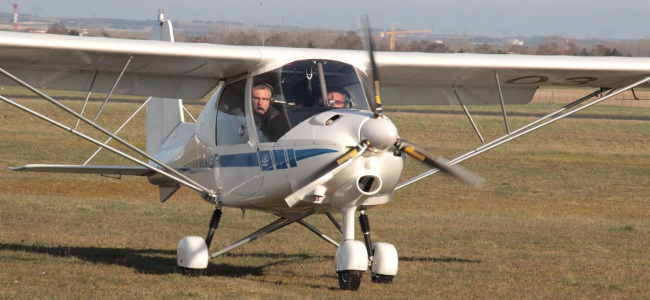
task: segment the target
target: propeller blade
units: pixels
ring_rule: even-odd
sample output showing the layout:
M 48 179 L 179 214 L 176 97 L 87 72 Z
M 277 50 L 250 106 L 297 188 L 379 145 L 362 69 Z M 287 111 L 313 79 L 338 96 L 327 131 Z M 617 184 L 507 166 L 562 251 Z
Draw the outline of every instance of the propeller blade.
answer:
M 482 188 L 484 184 L 485 180 L 484 178 L 459 165 L 450 165 L 448 160 L 441 156 L 432 153 L 423 148 L 416 145 L 405 140 L 399 139 L 396 145 L 399 149 L 405 152 L 409 155 L 429 165 L 444 171 L 469 184 L 477 188 Z
M 370 64 L 370 69 L 371 79 L 373 83 L 373 89 L 375 98 L 375 102 L 372 106 L 373 111 L 375 118 L 379 118 L 383 117 L 383 112 L 381 104 L 380 86 L 380 82 L 379 76 L 375 62 L 374 55 L 374 46 L 370 34 L 370 26 L 367 14 L 366 16 L 360 16 L 359 22 L 360 21 L 362 40 L 365 49 L 368 53 Z
M 290 208 L 295 205 L 305 197 L 307 193 L 311 191 L 320 185 L 324 184 L 348 166 L 356 158 L 360 157 L 369 147 L 369 142 L 364 139 L 359 145 L 325 167 L 321 173 L 322 175 L 315 180 L 296 191 L 284 199 Z

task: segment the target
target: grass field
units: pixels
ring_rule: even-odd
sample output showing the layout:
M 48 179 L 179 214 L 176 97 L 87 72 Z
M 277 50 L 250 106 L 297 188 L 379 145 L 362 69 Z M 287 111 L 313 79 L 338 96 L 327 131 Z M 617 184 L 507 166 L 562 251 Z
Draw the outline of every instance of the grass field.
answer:
M 94 176 L 19 173 L 7 171 L 7 167 L 33 163 L 81 164 L 96 148 L 0 102 L 0 298 L 200 299 L 223 298 L 364 298 L 382 299 L 405 298 L 537 298 L 541 299 L 650 298 L 650 121 L 567 119 L 462 164 L 488 179 L 482 191 L 469 188 L 443 175 L 436 175 L 397 192 L 391 202 L 369 212 L 374 241 L 395 243 L 400 255 L 400 271 L 392 285 L 373 285 L 366 273 L 359 292 L 339 291 L 333 259 L 336 249 L 300 226 L 294 224 L 212 261 L 206 277 L 183 278 L 175 267 L 175 248 L 184 235 L 205 235 L 212 207 L 186 188 L 165 203 L 159 203 L 156 189 L 143 178 L 116 179 Z M 479 144 L 464 115 L 390 113 L 403 136 L 451 159 Z M 239 210 L 226 209 L 213 246 L 226 246 L 274 219 L 271 215 L 248 211 L 244 220 Z M 99 122 L 114 130 L 137 108 L 137 104 L 109 104 Z M 501 117 L 477 116 L 477 122 L 487 139 L 502 135 L 504 130 Z M 119 135 L 144 148 L 144 113 Z M 19 100 L 72 125 L 75 120 L 55 110 L 44 101 Z M 648 110 L 600 106 L 596 113 L 650 116 Z M 306 220 L 336 239 L 341 237 L 324 216 L 312 216 Z M 93 164 L 126 164 L 123 160 L 102 151 Z M 508 108 L 523 112 L 549 111 L 559 106 L 547 104 Z M 423 171 L 427 168 L 411 161 L 405 178 Z M 510 117 L 510 128 L 516 128 L 534 119 Z M 92 115 L 101 104 L 91 102 L 88 112 Z M 82 102 L 64 102 L 78 110 Z M 195 117 L 201 106 L 188 106 Z

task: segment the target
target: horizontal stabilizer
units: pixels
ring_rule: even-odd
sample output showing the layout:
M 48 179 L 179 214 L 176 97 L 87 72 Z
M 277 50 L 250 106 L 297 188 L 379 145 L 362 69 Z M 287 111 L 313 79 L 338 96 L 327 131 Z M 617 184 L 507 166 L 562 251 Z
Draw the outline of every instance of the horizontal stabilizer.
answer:
M 125 175 L 142 176 L 152 172 L 152 171 L 144 167 L 136 166 L 112 166 L 90 165 L 64 165 L 42 164 L 29 164 L 23 166 L 8 168 L 13 171 L 32 172 L 66 173 L 89 174 Z

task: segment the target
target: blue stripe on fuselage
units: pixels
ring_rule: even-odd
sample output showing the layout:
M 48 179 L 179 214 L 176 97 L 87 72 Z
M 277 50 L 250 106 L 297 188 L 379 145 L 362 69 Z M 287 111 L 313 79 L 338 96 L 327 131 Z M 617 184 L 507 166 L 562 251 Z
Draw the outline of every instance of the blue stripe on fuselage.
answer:
M 297 161 L 296 163 L 295 153 L 294 149 L 287 149 L 287 153 L 289 164 L 291 168 L 297 167 Z
M 225 155 L 219 156 L 219 167 L 248 167 L 259 166 L 259 163 L 257 153 L 253 152 L 254 153 L 246 153 L 229 155 Z
M 295 150 L 296 158 L 299 161 L 308 158 L 324 154 L 338 152 L 337 150 L 327 149 L 304 149 L 302 150 Z
M 292 149 L 282 150 L 274 150 L 270 151 L 266 150 L 257 152 L 214 156 L 216 161 L 218 156 L 218 161 L 219 167 L 254 167 L 259 166 L 262 171 L 270 171 L 274 170 L 291 168 L 297 167 L 297 161 L 324 154 L 339 152 L 336 150 L 320 148 L 321 149 L 308 149 L 296 150 Z
M 271 156 L 270 151 L 259 151 L 259 158 L 261 171 L 267 171 L 272 170 L 274 169 L 273 164 L 273 162 Z
M 273 151 L 275 164 L 276 169 L 286 169 L 287 167 L 287 161 L 286 157 L 285 150 L 275 150 Z

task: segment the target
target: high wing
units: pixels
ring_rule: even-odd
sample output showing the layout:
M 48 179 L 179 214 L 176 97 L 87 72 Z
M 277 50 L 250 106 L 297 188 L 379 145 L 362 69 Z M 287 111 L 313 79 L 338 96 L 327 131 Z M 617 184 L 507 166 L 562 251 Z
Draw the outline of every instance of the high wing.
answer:
M 382 81 L 382 94 L 385 104 L 458 104 L 452 88 L 455 86 L 464 104 L 500 104 L 496 80 L 498 75 L 505 103 L 522 104 L 530 102 L 536 89 L 541 86 L 570 87 L 621 88 L 650 75 L 650 58 L 612 57 L 544 56 L 522 55 L 467 54 L 385 53 L 378 52 L 375 57 Z
M 135 40 L 20 33 L 0 32 L 0 66 L 17 77 L 36 87 L 67 90 L 88 91 L 92 87 L 92 91 L 108 93 L 126 64 L 132 58 L 114 93 L 119 94 L 172 98 L 199 99 L 216 86 L 220 78 L 227 78 L 242 74 L 256 67 L 261 59 L 261 53 L 256 47 L 220 46 L 201 44 L 175 43 L 150 40 Z M 2 76 L 0 84 L 14 85 L 14 82 Z
M 37 87 L 84 91 L 108 92 L 131 57 L 131 60 L 114 92 L 120 94 L 190 99 L 200 98 L 215 87 L 219 80 L 250 72 L 260 72 L 276 68 L 297 59 L 335 59 L 352 64 L 363 69 L 369 63 L 365 51 L 283 48 L 275 47 L 237 46 L 103 38 L 5 32 L 0 32 L 0 67 Z M 500 104 L 496 81 L 498 75 L 505 104 L 530 103 L 536 89 L 541 86 L 585 87 L 622 87 L 650 73 L 650 59 L 644 58 L 458 54 L 403 53 L 377 52 L 376 63 L 382 78 L 382 92 L 385 104 L 457 104 L 454 87 L 464 104 Z M 0 76 L 0 84 L 15 84 L 10 79 Z

